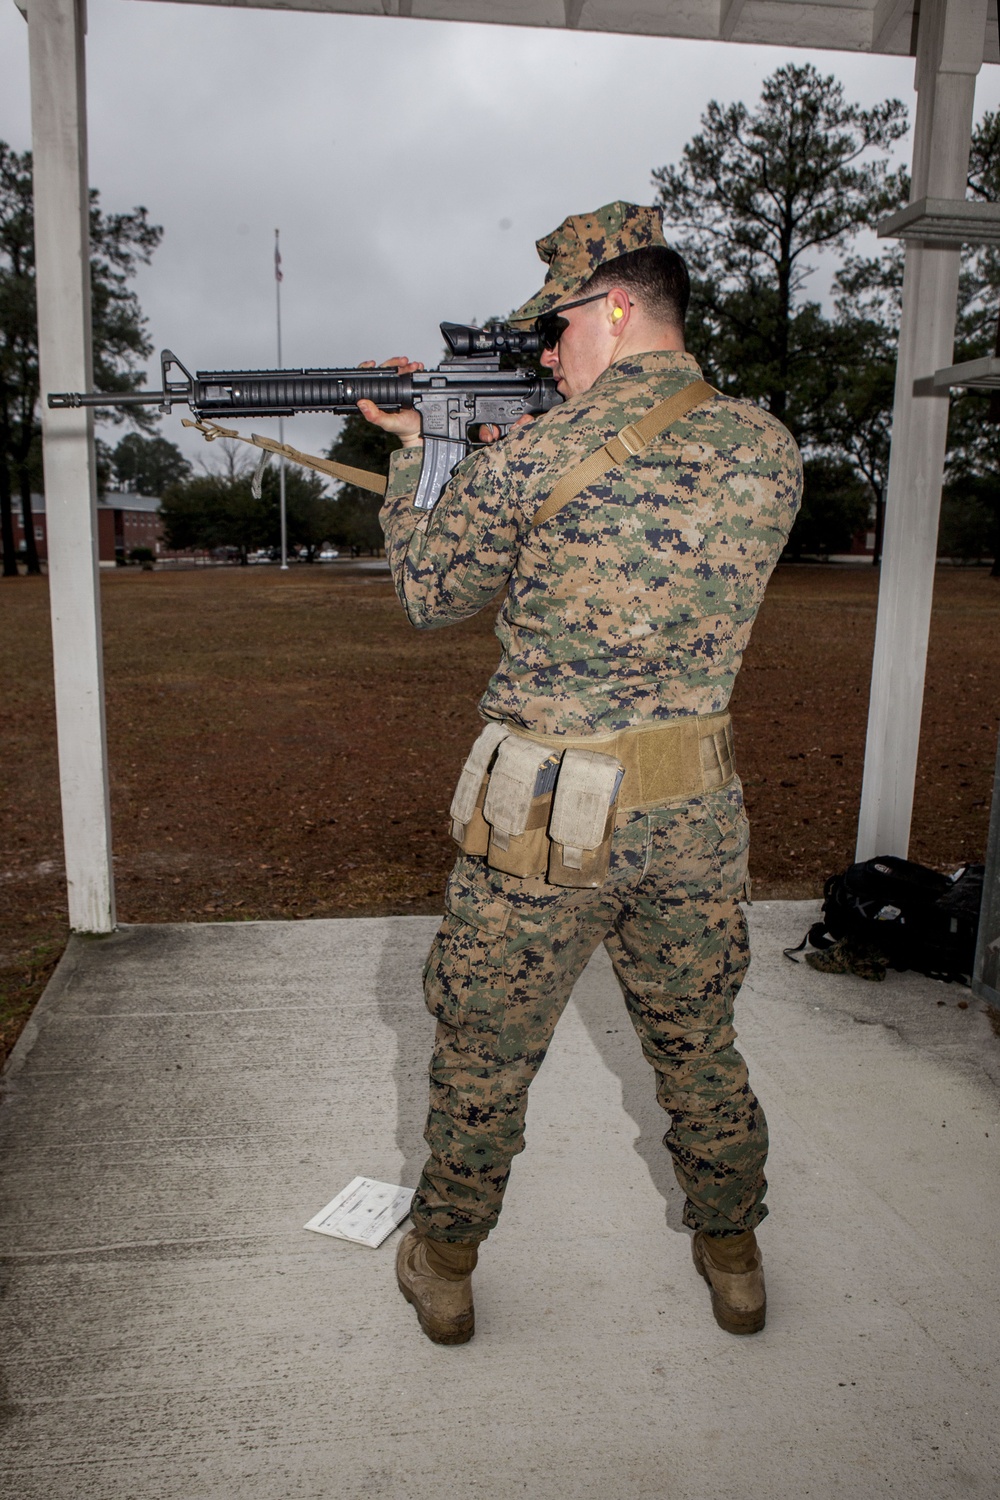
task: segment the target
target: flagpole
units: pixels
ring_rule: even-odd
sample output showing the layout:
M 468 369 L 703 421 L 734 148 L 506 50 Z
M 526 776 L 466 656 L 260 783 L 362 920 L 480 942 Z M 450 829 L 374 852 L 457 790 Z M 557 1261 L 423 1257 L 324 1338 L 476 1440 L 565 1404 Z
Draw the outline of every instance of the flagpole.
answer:
M 277 350 L 277 368 L 282 369 L 281 291 L 282 274 L 280 248 L 280 231 L 276 227 L 275 232 L 274 263 L 275 267 Z M 279 455 L 279 490 L 281 569 L 288 570 L 285 468 L 285 460 L 283 455 Z M 279 441 L 284 444 L 284 419 L 279 417 Z

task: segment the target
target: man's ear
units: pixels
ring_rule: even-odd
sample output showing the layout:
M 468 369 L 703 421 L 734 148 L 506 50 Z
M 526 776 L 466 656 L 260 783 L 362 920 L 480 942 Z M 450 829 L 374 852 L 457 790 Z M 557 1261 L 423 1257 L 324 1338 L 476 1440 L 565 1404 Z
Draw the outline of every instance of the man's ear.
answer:
M 611 333 L 616 337 L 620 335 L 628 325 L 632 310 L 632 305 L 627 293 L 621 288 L 613 288 L 608 291 L 605 305 Z

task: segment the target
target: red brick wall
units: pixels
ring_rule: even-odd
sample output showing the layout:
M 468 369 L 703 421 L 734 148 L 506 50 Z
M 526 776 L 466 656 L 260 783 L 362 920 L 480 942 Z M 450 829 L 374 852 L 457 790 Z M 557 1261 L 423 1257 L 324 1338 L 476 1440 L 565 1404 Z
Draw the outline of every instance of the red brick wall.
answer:
M 98 541 L 99 559 L 103 562 L 115 562 L 115 516 L 113 511 L 99 508 L 98 513 Z
M 36 546 L 39 558 L 43 560 L 47 559 L 46 519 L 44 514 L 34 514 L 33 519 Z M 19 552 L 24 540 L 21 508 L 19 499 L 15 498 L 12 503 L 15 549 Z
M 126 507 L 100 506 L 98 510 L 98 535 L 99 557 L 101 562 L 113 563 L 116 559 L 116 546 L 122 549 L 126 558 L 133 548 L 147 547 L 158 556 L 166 551 L 162 544 L 163 530 L 158 513 L 133 510 Z M 47 560 L 46 514 L 36 512 L 33 517 L 37 548 L 40 559 Z M 19 551 L 23 543 L 24 535 L 19 502 L 14 502 L 13 511 L 15 548 Z

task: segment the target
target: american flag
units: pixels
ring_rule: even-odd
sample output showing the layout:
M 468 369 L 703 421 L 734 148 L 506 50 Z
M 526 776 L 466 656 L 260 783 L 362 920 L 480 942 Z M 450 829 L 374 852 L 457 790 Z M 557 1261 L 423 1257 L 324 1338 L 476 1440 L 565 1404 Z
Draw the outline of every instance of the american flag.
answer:
M 283 282 L 283 274 L 281 268 L 281 257 L 279 245 L 279 231 L 275 230 L 275 237 L 274 262 L 275 274 L 275 278 L 278 283 Z

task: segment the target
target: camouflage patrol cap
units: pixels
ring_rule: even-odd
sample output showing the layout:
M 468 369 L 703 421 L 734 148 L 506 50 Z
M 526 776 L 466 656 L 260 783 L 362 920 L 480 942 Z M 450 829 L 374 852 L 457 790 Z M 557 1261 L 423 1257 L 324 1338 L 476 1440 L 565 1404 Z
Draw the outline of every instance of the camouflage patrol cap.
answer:
M 528 322 L 573 297 L 600 265 L 632 251 L 653 246 L 665 246 L 660 208 L 617 201 L 591 212 L 567 217 L 559 227 L 535 243 L 539 257 L 549 265 L 544 287 L 511 316 L 511 322 Z

